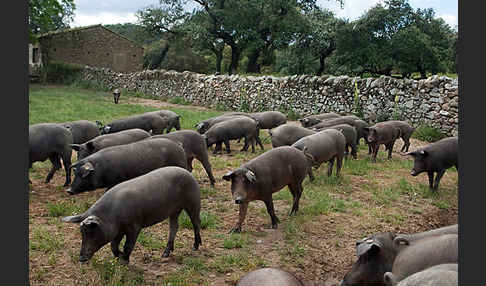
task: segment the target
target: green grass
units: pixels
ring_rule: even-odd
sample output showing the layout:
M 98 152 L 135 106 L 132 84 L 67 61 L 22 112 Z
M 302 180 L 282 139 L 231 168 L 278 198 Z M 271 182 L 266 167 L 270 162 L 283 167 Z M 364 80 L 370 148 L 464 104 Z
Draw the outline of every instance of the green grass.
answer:
M 103 283 L 103 285 L 111 285 L 115 286 L 122 285 L 143 285 L 144 283 L 143 273 L 142 270 L 136 270 L 125 265 L 119 263 L 116 258 L 104 259 L 93 257 L 90 264 L 96 271 L 98 274 L 100 279 Z
M 144 247 L 150 250 L 158 250 L 162 249 L 166 247 L 166 243 L 163 242 L 163 239 L 160 238 L 151 233 L 146 230 L 142 230 L 137 238 L 137 242 L 141 244 Z
M 220 223 L 221 219 L 216 215 L 212 213 L 205 211 L 201 211 L 200 213 L 201 225 L 201 229 L 213 229 L 218 227 Z M 193 227 L 191 221 L 189 217 L 185 211 L 183 211 L 179 216 L 179 226 L 185 228 L 189 229 L 193 229 Z
M 247 245 L 248 243 L 248 235 L 246 235 L 238 233 L 233 233 L 223 239 L 223 247 L 226 249 L 241 248 Z
M 44 253 L 49 253 L 57 251 L 61 249 L 64 245 L 64 241 L 53 234 L 45 228 L 39 227 L 41 228 L 34 228 L 32 238 L 29 242 L 30 246 L 30 250 L 35 251 L 40 251 Z
M 48 215 L 52 217 L 56 217 L 67 216 L 71 215 L 80 214 L 84 212 L 94 203 L 92 200 L 88 201 L 83 201 L 77 202 L 73 199 L 68 202 L 64 201 L 56 202 L 47 202 L 46 207 L 48 211 Z
M 31 85 L 29 89 L 29 124 L 33 124 L 47 122 L 64 122 L 84 119 L 94 121 L 101 121 L 104 125 L 116 119 L 136 114 L 157 110 L 157 108 L 153 107 L 138 105 L 124 103 L 123 97 L 127 99 L 128 95 L 122 96 L 119 104 L 114 105 L 111 93 L 106 91 L 98 91 L 66 86 L 58 86 L 54 87 L 35 85 Z M 222 114 L 222 111 L 202 110 L 195 111 L 183 108 L 164 107 L 163 109 L 172 110 L 181 116 L 181 129 L 190 129 L 195 130 L 195 125 L 199 122 L 208 118 Z

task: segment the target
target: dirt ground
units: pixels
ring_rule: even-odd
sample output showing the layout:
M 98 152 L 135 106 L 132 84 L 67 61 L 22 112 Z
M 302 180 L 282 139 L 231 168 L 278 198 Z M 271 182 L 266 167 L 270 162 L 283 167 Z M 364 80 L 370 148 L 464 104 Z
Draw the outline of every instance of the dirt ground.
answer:
M 442 180 L 438 195 L 434 197 L 400 195 L 397 200 L 383 204 L 378 204 L 370 191 L 364 191 L 362 186 L 372 181 L 381 186 L 395 186 L 401 177 L 414 186 L 427 185 L 427 178 L 425 174 L 414 177 L 409 175 L 409 169 L 382 169 L 368 171 L 368 176 L 347 174 L 345 165 L 342 174 L 350 179 L 345 188 L 337 188 L 329 194 L 335 198 L 348 199 L 362 203 L 360 208 L 317 215 L 298 226 L 299 232 L 289 239 L 291 221 L 288 215 L 291 205 L 287 199 L 274 200 L 276 212 L 281 221 L 278 229 L 272 229 L 263 202 L 252 202 L 243 227 L 243 236 L 247 240 L 242 248 L 224 248 L 222 241 L 229 236 L 228 232 L 234 225 L 238 216 L 238 208 L 232 201 L 230 193 L 230 183 L 220 179 L 227 171 L 235 167 L 212 168 L 217 181 L 214 190 L 202 198 L 203 212 L 215 213 L 220 222 L 215 228 L 205 229 L 201 232 L 203 243 L 198 251 L 191 250 L 194 237 L 191 229 L 180 227 L 176 239 L 175 249 L 169 258 L 161 258 L 163 249 L 152 249 L 136 244 L 123 281 L 128 281 L 130 276 L 141 277 L 138 284 L 145 285 L 177 285 L 232 285 L 248 271 L 265 266 L 282 268 L 296 275 L 307 286 L 317 285 L 336 286 L 355 260 L 355 241 L 374 232 L 391 231 L 399 233 L 413 233 L 458 223 L 457 172 L 447 171 Z M 111 280 L 93 264 L 81 264 L 77 262 L 81 241 L 79 225 L 60 222 L 60 217 L 50 216 L 52 204 L 94 203 L 103 193 L 102 189 L 73 196 L 67 195 L 62 186 L 64 182 L 64 170 L 59 170 L 49 184 L 42 182 L 48 170 L 38 172 L 43 176 L 31 176 L 32 184 L 29 201 L 29 237 L 31 244 L 40 240 L 37 234 L 42 230 L 52 237 L 42 240 L 55 246 L 44 250 L 29 249 L 30 285 L 107 285 Z M 237 159 L 242 144 L 233 143 L 234 151 L 229 155 L 210 155 L 211 165 L 220 164 L 221 159 L 230 162 Z M 195 159 L 193 173 L 203 189 L 211 190 L 207 176 L 199 162 Z M 166 221 L 146 229 L 158 240 L 167 241 L 168 222 Z M 110 248 L 107 244 L 92 258 L 99 264 L 104 262 L 107 269 L 112 257 Z M 159 101 L 131 97 L 130 103 L 164 108 L 173 105 Z M 230 255 L 244 255 L 239 264 L 224 264 L 221 259 Z M 205 263 L 197 271 L 187 272 L 189 262 L 188 258 Z M 393 156 L 396 161 L 412 159 L 398 155 L 403 142 L 399 139 L 395 146 Z M 427 143 L 412 139 L 410 151 Z M 362 160 L 368 156 L 366 150 L 360 149 L 357 160 Z M 437 207 L 437 199 L 447 202 L 447 207 Z M 318 175 L 325 175 L 325 167 L 320 167 Z M 303 198 L 300 204 L 302 208 L 310 200 Z M 178 108 L 205 108 L 177 105 Z M 271 145 L 267 143 L 264 150 L 271 150 Z M 387 165 L 384 160 L 377 163 L 381 166 Z M 247 161 L 252 155 L 248 155 L 242 161 Z

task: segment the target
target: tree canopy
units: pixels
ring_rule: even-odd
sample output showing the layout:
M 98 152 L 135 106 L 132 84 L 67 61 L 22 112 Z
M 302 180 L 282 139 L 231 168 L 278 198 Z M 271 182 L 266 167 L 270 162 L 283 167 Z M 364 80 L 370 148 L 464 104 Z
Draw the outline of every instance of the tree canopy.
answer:
M 37 35 L 53 30 L 69 28 L 69 24 L 73 18 L 75 7 L 74 0 L 29 0 L 29 12 L 28 16 L 29 38 L 29 42 L 35 42 Z
M 436 17 L 433 9 L 413 9 L 407 0 L 384 0 L 370 9 L 358 19 L 352 22 L 338 18 L 329 10 L 319 6 L 315 0 L 159 0 L 159 4 L 141 9 L 137 13 L 139 25 L 152 35 L 158 35 L 162 42 L 151 46 L 146 67 L 155 68 L 165 66 L 164 61 L 177 62 L 178 52 L 171 49 L 181 49 L 180 56 L 186 55 L 184 59 L 198 61 L 204 58 L 206 62 L 212 65 L 208 72 L 245 73 L 257 73 L 266 72 L 283 74 L 313 74 L 320 75 L 324 73 L 359 75 L 390 75 L 398 73 L 405 77 L 409 77 L 414 73 L 421 74 L 454 71 L 457 57 L 457 33 L 441 19 Z M 329 0 L 336 1 L 342 5 L 343 0 Z M 165 58 L 170 52 L 171 58 Z M 200 66 L 195 62 L 193 66 Z M 186 8 L 193 7 L 192 11 Z

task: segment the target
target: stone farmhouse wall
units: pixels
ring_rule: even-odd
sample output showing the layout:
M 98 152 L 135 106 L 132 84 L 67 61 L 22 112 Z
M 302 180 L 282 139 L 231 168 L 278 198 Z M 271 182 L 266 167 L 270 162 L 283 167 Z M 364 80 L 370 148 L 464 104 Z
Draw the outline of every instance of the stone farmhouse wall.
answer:
M 458 105 L 459 101 L 458 80 L 442 76 L 433 76 L 423 80 L 397 79 L 384 76 L 377 78 L 363 78 L 343 76 L 313 76 L 307 75 L 280 77 L 267 76 L 207 75 L 188 72 L 180 72 L 161 70 L 151 70 L 129 73 L 119 73 L 106 69 L 86 67 L 82 73 L 82 79 L 111 89 L 120 88 L 133 92 L 148 94 L 165 99 L 179 97 L 196 105 L 233 110 L 255 111 L 276 110 L 297 114 L 301 116 L 326 112 L 351 113 L 356 111 L 355 97 L 357 93 L 365 120 L 371 123 L 398 118 L 409 122 L 416 127 L 423 123 L 435 127 L 450 136 L 458 136 Z
M 44 34 L 39 38 L 41 48 L 41 52 L 46 61 L 59 61 L 97 67 L 109 68 L 115 71 L 122 72 L 142 71 L 143 67 L 143 47 L 123 36 L 108 29 L 101 25 L 91 26 L 55 31 Z

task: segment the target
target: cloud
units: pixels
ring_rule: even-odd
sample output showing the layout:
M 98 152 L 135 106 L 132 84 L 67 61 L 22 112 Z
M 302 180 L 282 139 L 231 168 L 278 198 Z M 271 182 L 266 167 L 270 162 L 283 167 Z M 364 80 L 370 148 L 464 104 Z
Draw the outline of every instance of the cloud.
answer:
M 100 12 L 104 12 L 116 14 L 127 13 L 134 13 L 138 10 L 151 5 L 156 5 L 160 2 L 157 0 L 139 0 L 135 1 L 125 0 L 76 0 L 74 1 L 76 8 L 74 13 L 87 14 L 97 14 Z
M 352 21 L 358 18 L 364 14 L 369 9 L 382 1 L 378 0 L 365 0 L 367 1 L 359 0 L 345 0 L 343 10 L 337 2 L 338 1 L 330 0 L 318 0 L 317 2 L 319 6 L 323 8 L 327 8 L 335 13 L 338 18 L 344 18 L 348 19 Z
M 458 21 L 457 16 L 450 14 L 440 14 L 442 15 L 438 15 L 438 17 L 443 19 L 447 24 L 453 28 L 457 25 L 458 25 Z
M 88 13 L 90 14 L 82 13 L 77 13 L 74 17 L 74 21 L 69 25 L 72 27 L 78 27 L 92 25 L 97 24 L 101 24 L 105 25 L 107 24 L 130 23 L 134 23 L 139 19 L 135 15 L 135 13 L 120 13 L 102 12 L 97 13 Z

